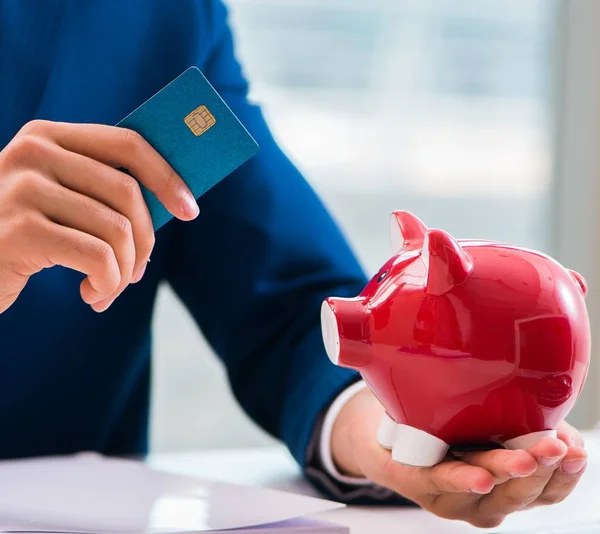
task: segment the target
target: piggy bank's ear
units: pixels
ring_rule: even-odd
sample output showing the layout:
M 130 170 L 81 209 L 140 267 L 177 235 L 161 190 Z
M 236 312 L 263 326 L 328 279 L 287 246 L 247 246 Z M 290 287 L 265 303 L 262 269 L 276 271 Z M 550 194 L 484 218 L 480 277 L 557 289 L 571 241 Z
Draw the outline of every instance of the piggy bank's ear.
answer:
M 585 280 L 582 275 L 575 271 L 570 269 L 568 269 L 569 273 L 574 280 L 578 285 L 584 297 L 587 295 L 587 284 Z
M 427 232 L 423 247 L 422 258 L 427 270 L 426 292 L 433 295 L 443 295 L 455 286 L 464 282 L 473 269 L 473 262 L 471 257 L 458 243 L 454 238 L 442 230 L 432 229 Z
M 393 252 L 396 253 L 403 249 L 408 250 L 416 250 L 422 248 L 427 229 L 423 222 L 418 218 L 410 213 L 405 211 L 396 211 L 392 213 L 391 222 L 391 244 Z

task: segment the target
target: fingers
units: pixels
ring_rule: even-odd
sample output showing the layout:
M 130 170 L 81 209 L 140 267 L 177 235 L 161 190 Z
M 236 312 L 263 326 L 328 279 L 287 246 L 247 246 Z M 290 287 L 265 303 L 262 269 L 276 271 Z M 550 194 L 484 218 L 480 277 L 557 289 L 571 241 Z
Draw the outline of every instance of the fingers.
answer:
M 555 471 L 541 494 L 532 504 L 532 506 L 555 504 L 564 500 L 574 489 L 585 471 L 587 463 L 587 454 L 583 449 L 575 447 L 569 450 L 560 465 Z
M 91 235 L 72 228 L 62 226 L 41 217 L 35 223 L 35 228 L 28 239 L 29 252 L 31 256 L 37 255 L 43 258 L 46 266 L 58 265 L 72 269 L 87 275 L 82 284 L 82 298 L 87 302 L 91 299 L 87 291 L 93 291 L 93 295 L 112 295 L 120 285 L 121 277 L 118 263 L 112 248 L 105 242 Z M 89 289 L 83 290 L 84 286 Z
M 482 497 L 476 495 L 461 493 L 448 493 L 440 496 L 435 500 L 429 510 L 442 518 L 465 521 L 474 526 L 482 528 L 488 528 L 495 527 L 501 524 L 505 517 L 503 514 L 492 515 L 483 513 L 479 510 L 479 502 Z
M 527 477 L 536 471 L 537 463 L 533 456 L 525 451 L 512 451 L 500 449 L 479 452 L 465 453 L 460 455 L 461 460 L 470 465 L 479 467 L 489 472 L 494 482 L 494 487 L 491 492 L 486 492 L 486 496 L 473 494 L 469 495 L 449 494 L 442 495 L 435 503 L 435 510 L 438 515 L 452 519 L 466 518 L 471 524 L 481 527 L 491 527 L 499 525 L 506 515 L 500 505 L 492 509 L 480 510 L 480 499 L 489 499 L 496 494 L 499 485 L 511 479 Z
M 502 517 L 496 516 L 486 516 L 478 512 L 478 502 L 483 495 L 487 495 L 494 490 L 494 483 L 493 476 L 486 470 L 477 466 L 473 466 L 457 461 L 446 461 L 431 468 L 423 468 L 400 466 L 394 470 L 390 470 L 391 474 L 387 479 L 384 484 L 416 503 L 424 509 L 444 518 L 464 520 L 479 526 L 495 526 L 501 521 Z
M 468 453 L 461 455 L 461 460 L 471 465 L 478 466 L 490 472 L 494 478 L 495 484 L 500 484 L 510 479 L 527 477 L 535 472 L 537 467 L 537 463 L 534 457 L 526 451 L 498 449 L 496 450 Z
M 138 282 L 146 266 L 155 243 L 155 236 L 151 218 L 137 181 L 130 176 L 111 167 L 75 153 L 69 152 L 57 146 L 56 153 L 50 160 L 48 164 L 48 171 L 66 188 L 94 199 L 123 215 L 130 221 L 132 230 L 135 249 L 135 261 L 132 282 Z
M 4 163 L 16 169 L 25 170 L 28 182 L 24 183 L 19 172 L 18 186 L 12 194 L 22 205 L 37 208 L 39 216 L 45 216 L 56 224 L 88 235 L 103 243 L 98 248 L 110 247 L 119 268 L 119 283 L 113 293 L 107 294 L 104 287 L 98 287 L 99 280 L 91 276 L 81 284 L 82 297 L 97 311 L 106 310 L 129 283 L 139 281 L 143 274 L 155 242 L 153 225 L 139 183 L 147 187 L 174 216 L 188 221 L 198 215 L 198 206 L 187 186 L 174 170 L 140 135 L 127 129 L 98 125 L 32 121 L 22 128 L 12 144 L 12 148 Z M 112 167 L 127 168 L 136 178 L 131 177 Z M 33 184 L 36 189 L 33 193 L 27 184 Z
M 108 244 L 111 248 L 118 263 L 120 274 L 120 283 L 113 296 L 115 297 L 123 291 L 131 281 L 135 262 L 135 248 L 131 224 L 126 217 L 95 200 L 64 188 L 50 180 L 40 180 L 37 186 L 38 195 L 32 200 L 32 204 L 48 217 L 52 221 L 60 225 L 68 227 L 90 235 Z M 95 304 L 109 296 L 101 292 L 95 291 L 93 287 L 85 287 L 85 301 L 89 304 Z M 103 311 L 107 308 L 94 306 L 95 311 Z
M 482 467 L 469 465 L 459 461 L 447 461 L 439 464 L 429 469 L 419 471 L 422 478 L 429 477 L 433 486 L 432 493 L 437 494 L 461 492 L 467 492 L 481 495 L 490 493 L 494 486 L 494 481 L 490 472 Z
M 537 467 L 533 474 L 523 479 L 512 479 L 496 487 L 493 493 L 482 498 L 479 504 L 479 509 L 482 514 L 491 516 L 506 515 L 513 512 L 525 509 L 541 495 L 567 451 L 566 445 L 560 440 L 549 438 L 544 438 L 527 452 L 537 460 Z
M 197 204 L 188 187 L 169 164 L 136 132 L 122 128 L 93 124 L 54 123 L 38 123 L 37 129 L 47 129 L 45 133 L 59 145 L 70 152 L 74 152 L 116 168 L 124 168 L 128 170 L 156 196 L 166 209 L 179 219 L 188 220 L 194 219 L 199 213 Z
M 485 470 L 479 467 L 468 465 L 458 461 L 447 461 L 430 468 L 413 467 L 400 464 L 393 461 L 388 451 L 381 452 L 389 457 L 384 460 L 383 469 L 380 470 L 380 476 L 375 476 L 374 481 L 389 488 L 424 507 L 429 509 L 439 496 L 450 493 L 479 495 L 489 493 L 493 487 L 493 477 Z
M 557 437 L 564 442 L 570 447 L 584 447 L 584 440 L 580 432 L 568 423 L 564 421 L 558 426 L 557 433 Z

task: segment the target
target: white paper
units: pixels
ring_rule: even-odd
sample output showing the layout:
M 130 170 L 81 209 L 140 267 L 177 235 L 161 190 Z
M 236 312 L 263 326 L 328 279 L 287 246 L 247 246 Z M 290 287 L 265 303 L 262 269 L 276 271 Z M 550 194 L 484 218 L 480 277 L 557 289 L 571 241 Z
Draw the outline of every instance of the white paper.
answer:
M 268 489 L 238 485 L 170 474 L 152 469 L 140 462 L 86 455 L 70 457 L 59 457 L 0 462 L 0 531 L 124 534 L 164 534 L 178 532 L 202 532 L 269 524 L 343 507 L 339 503 Z
M 203 534 L 219 533 L 236 534 L 350 534 L 349 527 L 328 522 L 307 518 L 295 518 L 289 520 L 263 525 L 244 527 L 225 531 L 221 530 L 215 530 L 207 531 Z M 57 534 L 54 532 L 38 532 L 34 533 L 31 531 L 24 532 L 10 531 L 1 534 Z

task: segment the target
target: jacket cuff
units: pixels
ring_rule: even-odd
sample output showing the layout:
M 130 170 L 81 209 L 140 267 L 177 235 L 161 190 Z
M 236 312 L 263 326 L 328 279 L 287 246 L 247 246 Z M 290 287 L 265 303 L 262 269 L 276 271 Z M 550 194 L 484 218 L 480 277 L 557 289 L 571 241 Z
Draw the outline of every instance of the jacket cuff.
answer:
M 362 505 L 373 505 L 416 506 L 413 502 L 401 496 L 394 491 L 376 484 L 365 478 L 351 477 L 340 474 L 333 461 L 331 451 L 331 434 L 335 420 L 343 407 L 349 400 L 367 385 L 361 380 L 357 380 L 340 392 L 330 405 L 318 418 L 306 454 L 304 473 L 309 482 L 326 497 L 345 504 Z
M 348 485 L 362 486 L 371 484 L 367 478 L 342 475 L 337 468 L 333 460 L 331 439 L 334 424 L 339 414 L 345 405 L 358 393 L 367 387 L 363 380 L 360 380 L 346 389 L 336 398 L 327 411 L 322 426 L 318 453 L 323 467 L 327 474 L 334 478 L 337 482 L 341 482 Z

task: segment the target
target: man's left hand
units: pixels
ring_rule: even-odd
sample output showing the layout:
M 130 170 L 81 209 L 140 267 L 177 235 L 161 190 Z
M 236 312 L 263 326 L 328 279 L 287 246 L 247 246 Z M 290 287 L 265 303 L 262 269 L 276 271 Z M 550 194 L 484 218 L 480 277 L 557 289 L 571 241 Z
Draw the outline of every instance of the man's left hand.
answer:
M 458 459 L 450 456 L 440 464 L 429 468 L 411 467 L 394 462 L 389 451 L 382 448 L 376 440 L 376 433 L 384 411 L 381 405 L 369 390 L 365 389 L 353 397 L 344 407 L 336 419 L 331 438 L 333 460 L 340 472 L 350 476 L 365 477 L 377 484 L 391 489 L 425 509 L 441 517 L 463 520 L 480 527 L 493 527 L 499 525 L 509 513 L 537 506 L 557 503 L 563 500 L 572 492 L 585 469 L 587 456 L 583 448 L 583 440 L 578 431 L 565 422 L 558 429 L 558 439 L 544 438 L 528 451 L 504 449 L 466 453 Z

